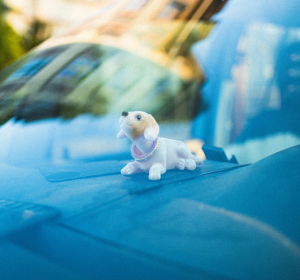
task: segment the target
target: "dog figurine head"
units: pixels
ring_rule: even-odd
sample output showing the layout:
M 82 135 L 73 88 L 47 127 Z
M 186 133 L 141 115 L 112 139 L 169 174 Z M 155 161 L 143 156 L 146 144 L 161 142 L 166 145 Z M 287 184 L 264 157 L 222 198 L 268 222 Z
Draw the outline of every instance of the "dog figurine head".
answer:
M 123 112 L 119 120 L 119 124 L 121 129 L 117 136 L 119 139 L 128 137 L 131 141 L 135 142 L 138 138 L 144 138 L 152 143 L 158 137 L 159 131 L 159 127 L 152 115 L 141 111 L 135 111 L 131 112 Z

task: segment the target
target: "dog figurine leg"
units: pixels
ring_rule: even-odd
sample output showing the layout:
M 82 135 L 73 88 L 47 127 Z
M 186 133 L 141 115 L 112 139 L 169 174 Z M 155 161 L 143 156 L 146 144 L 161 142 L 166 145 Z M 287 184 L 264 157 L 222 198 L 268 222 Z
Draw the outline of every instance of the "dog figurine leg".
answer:
M 155 163 L 157 164 L 152 165 L 149 171 L 149 179 L 152 180 L 160 180 L 161 178 L 161 174 L 165 173 L 166 171 L 166 167 L 159 163 Z
M 189 170 L 194 170 L 196 168 L 196 164 L 194 160 L 190 158 L 186 160 L 185 164 L 185 168 Z
M 186 163 L 185 159 L 181 158 L 179 158 L 178 163 L 176 167 L 180 170 L 184 170 L 185 168 Z
M 136 162 L 131 162 L 129 163 L 121 170 L 121 174 L 125 175 L 129 175 L 131 174 L 143 172 L 143 170 L 141 170 Z
M 178 156 L 181 158 L 187 159 L 188 158 L 192 156 L 191 152 L 190 151 L 184 143 L 180 143 L 178 146 L 177 151 Z
M 184 143 L 181 143 L 178 147 L 177 152 L 179 159 L 177 167 L 180 170 L 184 170 L 185 168 L 189 170 L 194 170 L 196 167 L 196 163 L 201 164 L 202 164 L 202 159 L 192 155 L 190 151 Z

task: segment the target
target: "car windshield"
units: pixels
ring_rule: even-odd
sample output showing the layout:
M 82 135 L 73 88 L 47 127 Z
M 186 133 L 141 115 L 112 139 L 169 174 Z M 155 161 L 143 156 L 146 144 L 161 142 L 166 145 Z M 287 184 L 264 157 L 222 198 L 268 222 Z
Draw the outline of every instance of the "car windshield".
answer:
M 192 119 L 199 113 L 201 101 L 198 91 L 205 77 L 190 52 L 190 47 L 196 42 L 207 37 L 215 23 L 209 20 L 211 16 L 223 7 L 226 2 L 194 1 L 161 1 L 158 6 L 158 1 L 132 1 L 115 1 L 106 6 L 93 17 L 68 31 L 45 41 L 35 49 L 0 73 L 0 135 L 2 142 L 0 149 L 0 162 L 18 165 L 31 163 L 76 160 L 80 159 L 95 160 L 102 159 L 105 154 L 107 159 L 114 159 L 113 154 L 120 160 L 120 153 L 126 152 L 130 154 L 130 141 L 119 141 L 116 137 L 120 129 L 118 121 L 123 111 L 145 111 L 153 115 L 160 126 L 160 136 L 182 140 L 188 140 L 191 136 Z
M 42 119 L 58 117 L 69 119 L 81 114 L 89 113 L 97 116 L 131 110 L 142 110 L 153 114 L 159 119 L 167 121 L 174 120 L 185 120 L 193 118 L 196 113 L 197 93 L 198 83 L 194 80 L 187 82 L 177 75 L 164 67 L 136 55 L 114 48 L 96 44 L 79 43 L 55 47 L 38 52 L 20 65 L 18 69 L 9 76 L 0 86 L 0 119 L 2 124 L 13 117 L 17 120 L 23 119 L 27 122 Z
M 287 28 L 277 25 L 257 22 L 250 25 L 246 33 L 240 39 L 234 64 L 231 71 L 231 79 L 224 80 L 221 86 L 220 97 L 218 104 L 215 133 L 216 137 L 216 144 L 225 148 L 228 153 L 237 155 L 240 162 L 253 162 L 285 148 L 300 144 L 299 110 L 300 100 L 300 87 L 299 83 L 300 71 L 300 45 L 299 38 L 300 32 L 299 28 Z

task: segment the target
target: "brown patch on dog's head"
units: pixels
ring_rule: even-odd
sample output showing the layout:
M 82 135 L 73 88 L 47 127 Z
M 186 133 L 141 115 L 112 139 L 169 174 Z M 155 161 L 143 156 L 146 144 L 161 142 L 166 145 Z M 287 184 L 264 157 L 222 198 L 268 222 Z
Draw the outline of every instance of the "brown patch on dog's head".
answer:
M 136 139 L 143 135 L 144 132 L 147 126 L 148 120 L 146 113 L 142 112 L 133 112 L 133 120 L 131 121 L 132 127 L 132 134 L 133 139 Z
M 135 111 L 133 112 L 128 112 L 128 115 L 124 116 L 121 117 L 121 128 L 128 138 L 132 140 L 134 140 L 140 137 L 144 134 L 144 136 L 147 140 L 152 141 L 153 141 L 157 138 L 159 130 L 159 127 L 152 115 L 146 113 L 141 111 Z

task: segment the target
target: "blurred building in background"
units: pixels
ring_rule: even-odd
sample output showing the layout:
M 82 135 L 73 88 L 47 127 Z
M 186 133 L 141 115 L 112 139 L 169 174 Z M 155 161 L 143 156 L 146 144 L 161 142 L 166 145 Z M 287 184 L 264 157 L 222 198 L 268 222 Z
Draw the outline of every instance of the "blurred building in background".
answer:
M 96 10 L 113 1 L 109 0 L 37 0 L 3 0 L 11 10 L 7 16 L 7 19 L 17 32 L 23 33 L 27 30 L 34 20 L 38 20 L 48 25 L 53 35 L 63 32 L 65 29 L 82 21 L 94 14 Z
M 165 18 L 175 18 L 181 14 L 181 16 L 190 12 L 184 9 L 188 6 L 199 6 L 199 2 L 202 5 L 205 13 L 205 19 L 210 18 L 216 11 L 220 10 L 227 1 L 221 0 L 200 0 L 196 1 L 192 0 L 180 0 L 176 1 L 162 0 L 157 1 L 155 0 L 51 0 L 3 0 L 11 9 L 7 17 L 8 20 L 16 30 L 21 33 L 25 32 L 34 20 L 38 20 L 47 24 L 51 30 L 53 35 L 56 35 L 92 16 L 97 13 L 98 10 L 110 4 L 116 4 L 124 5 L 128 8 L 127 17 L 133 17 L 132 8 L 137 12 L 149 2 L 151 2 L 151 5 L 146 5 L 150 8 L 144 9 L 143 16 L 147 13 L 147 18 L 157 12 L 160 8 L 168 3 L 168 7 L 161 16 Z M 126 8 L 124 14 L 126 14 Z
M 4 30 L 0 31 L 5 35 L 0 43 L 3 55 L 6 51 L 8 53 L 0 58 L 0 70 L 8 65 L 23 54 L 27 52 L 52 36 L 58 36 L 65 33 L 73 27 L 80 27 L 85 20 L 90 19 L 98 28 L 97 32 L 101 29 L 101 36 L 106 43 L 111 44 L 112 37 L 121 37 L 127 39 L 127 34 L 131 33 L 131 37 L 135 37 L 139 40 L 146 39 L 146 43 L 150 41 L 163 46 L 167 43 L 176 46 L 172 49 L 175 57 L 177 52 L 176 47 L 184 44 L 185 49 L 189 49 L 190 44 L 185 44 L 192 30 L 193 30 L 194 41 L 199 40 L 207 35 L 208 30 L 198 30 L 194 28 L 198 20 L 206 21 L 223 7 L 226 1 L 222 0 L 178 0 L 176 1 L 164 0 L 55 0 L 51 1 L 45 0 L 0 0 L 3 4 L 3 19 L 15 35 L 11 36 Z M 166 41 L 167 36 L 169 39 L 183 27 L 182 22 L 187 20 L 190 24 L 181 33 L 177 42 Z M 142 38 L 141 34 L 145 35 L 149 30 L 149 34 L 148 38 Z M 21 50 L 12 53 L 12 50 L 17 48 Z M 9 36 L 10 40 L 4 39 L 5 36 Z M 82 28 L 91 28 L 86 25 Z M 160 21 L 159 25 L 153 23 Z M 125 44 L 123 38 L 121 44 Z M 99 19 L 95 23 L 95 18 Z M 15 42 L 11 42 L 13 37 Z M 133 40 L 129 40 L 131 45 Z

